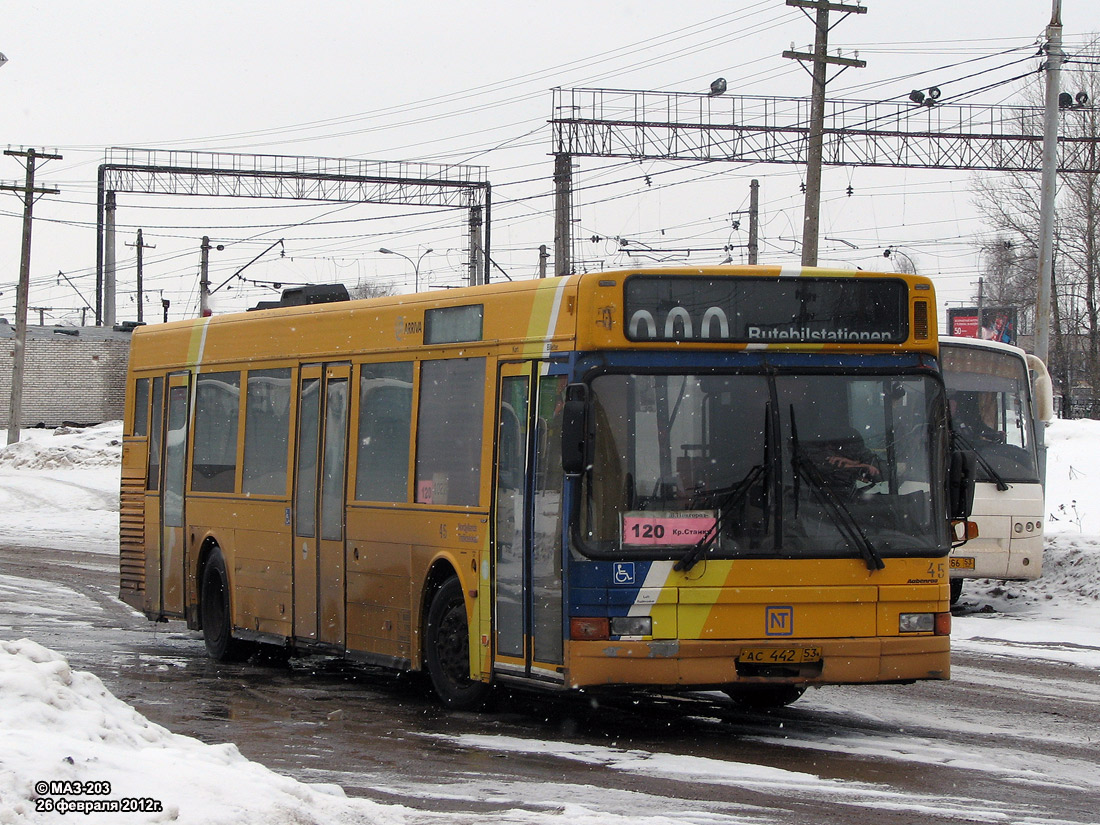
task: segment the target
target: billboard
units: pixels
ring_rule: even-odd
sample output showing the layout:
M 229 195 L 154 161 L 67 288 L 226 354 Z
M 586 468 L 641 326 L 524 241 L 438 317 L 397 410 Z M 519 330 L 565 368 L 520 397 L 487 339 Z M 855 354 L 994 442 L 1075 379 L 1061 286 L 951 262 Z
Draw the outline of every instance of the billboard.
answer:
M 962 337 L 980 338 L 986 340 L 993 340 L 1011 344 L 1017 344 L 1018 324 L 1017 307 L 983 307 L 981 311 L 981 325 L 978 316 L 979 311 L 977 307 L 959 307 L 947 309 L 947 334 Z

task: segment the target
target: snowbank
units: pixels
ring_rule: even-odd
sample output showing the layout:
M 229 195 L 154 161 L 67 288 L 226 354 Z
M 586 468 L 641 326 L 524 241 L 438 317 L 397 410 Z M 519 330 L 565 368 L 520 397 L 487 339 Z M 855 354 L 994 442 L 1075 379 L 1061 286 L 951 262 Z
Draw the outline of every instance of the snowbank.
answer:
M 122 422 L 116 421 L 86 428 L 64 427 L 53 429 L 29 429 L 20 431 L 20 441 L 0 448 L 0 467 L 27 470 L 44 470 L 103 467 L 118 469 L 121 458 L 122 438 Z
M 64 657 L 27 639 L 0 644 L 0 765 L 0 824 L 62 821 L 82 811 L 58 809 L 69 802 L 127 805 L 138 810 L 95 814 L 89 821 L 109 822 L 268 825 L 279 823 L 400 823 L 406 821 L 399 808 L 388 809 L 365 799 L 348 800 L 337 786 L 306 785 L 245 759 L 234 745 L 208 745 L 151 723 L 131 707 L 113 696 L 94 674 L 71 670 Z M 61 783 L 55 794 L 40 784 Z

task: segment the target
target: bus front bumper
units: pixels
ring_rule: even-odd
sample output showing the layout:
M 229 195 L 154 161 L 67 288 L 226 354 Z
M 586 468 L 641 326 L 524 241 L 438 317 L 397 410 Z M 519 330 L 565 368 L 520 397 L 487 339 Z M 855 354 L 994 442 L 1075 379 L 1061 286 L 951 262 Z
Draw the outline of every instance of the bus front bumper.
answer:
M 566 682 L 569 687 L 578 688 L 606 685 L 634 685 L 652 687 L 710 688 L 737 683 L 750 684 L 774 683 L 843 684 L 947 680 L 950 676 L 950 637 L 923 635 L 919 636 L 863 639 L 800 639 L 778 644 L 775 640 L 759 641 L 569 641 L 566 650 Z M 760 651 L 775 651 L 779 664 L 754 664 L 744 660 L 750 658 L 761 662 Z M 815 647 L 821 655 L 818 661 L 784 664 L 783 660 L 796 660 L 812 654 Z

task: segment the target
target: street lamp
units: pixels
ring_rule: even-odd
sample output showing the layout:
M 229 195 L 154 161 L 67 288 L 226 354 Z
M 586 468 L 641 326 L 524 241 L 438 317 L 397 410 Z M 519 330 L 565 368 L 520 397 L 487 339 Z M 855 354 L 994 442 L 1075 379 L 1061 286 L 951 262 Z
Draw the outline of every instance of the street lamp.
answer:
M 416 261 L 402 253 L 385 248 L 380 248 L 379 253 L 396 255 L 405 259 L 411 263 L 414 267 L 414 292 L 419 292 L 419 270 L 420 264 L 425 256 L 433 251 L 432 248 L 427 248 L 420 255 Z

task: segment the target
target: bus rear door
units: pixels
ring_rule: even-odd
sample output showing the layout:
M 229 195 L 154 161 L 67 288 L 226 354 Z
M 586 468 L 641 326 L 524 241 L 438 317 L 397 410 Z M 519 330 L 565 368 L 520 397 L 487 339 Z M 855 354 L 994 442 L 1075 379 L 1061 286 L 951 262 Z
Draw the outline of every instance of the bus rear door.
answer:
M 311 364 L 302 366 L 300 373 L 296 487 L 294 505 L 293 587 L 294 591 L 294 636 L 299 639 L 339 647 L 345 645 L 345 609 L 344 520 L 350 364 Z

